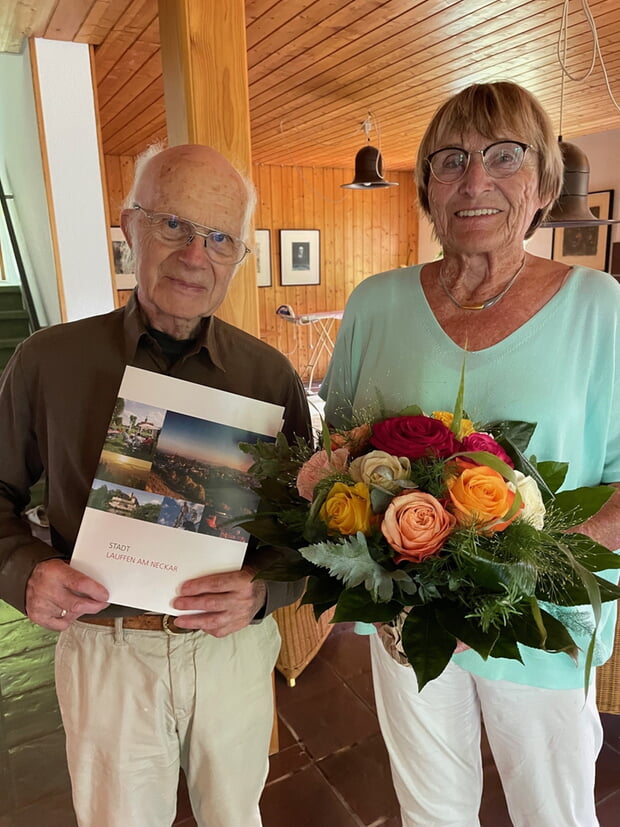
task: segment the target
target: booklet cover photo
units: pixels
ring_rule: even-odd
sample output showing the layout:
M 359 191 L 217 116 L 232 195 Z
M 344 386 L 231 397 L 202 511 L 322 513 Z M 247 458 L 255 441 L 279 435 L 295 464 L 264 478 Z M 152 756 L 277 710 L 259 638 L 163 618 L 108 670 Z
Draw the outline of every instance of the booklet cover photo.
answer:
M 257 496 L 250 488 L 247 470 L 253 459 L 239 449 L 239 443 L 275 438 L 282 425 L 283 409 L 279 406 L 128 366 L 123 376 L 70 564 L 102 583 L 109 590 L 112 603 L 168 614 L 181 614 L 170 605 L 181 582 L 194 577 L 241 568 L 249 535 L 234 522 L 256 510 Z

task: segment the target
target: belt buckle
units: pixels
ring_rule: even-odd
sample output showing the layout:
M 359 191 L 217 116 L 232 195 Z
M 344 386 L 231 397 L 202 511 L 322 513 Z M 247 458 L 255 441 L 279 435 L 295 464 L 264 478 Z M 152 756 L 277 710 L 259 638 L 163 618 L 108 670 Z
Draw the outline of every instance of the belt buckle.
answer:
M 174 630 L 169 624 L 174 622 L 174 616 L 167 614 L 162 614 L 162 628 L 167 634 L 171 636 L 175 636 L 184 634 L 189 631 L 184 629 Z

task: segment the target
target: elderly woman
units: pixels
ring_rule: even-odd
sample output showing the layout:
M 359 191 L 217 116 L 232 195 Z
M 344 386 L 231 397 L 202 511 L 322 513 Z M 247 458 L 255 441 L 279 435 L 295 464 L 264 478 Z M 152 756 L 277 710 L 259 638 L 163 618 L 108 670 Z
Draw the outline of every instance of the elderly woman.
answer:
M 524 240 L 531 236 L 560 191 L 562 162 L 549 119 L 533 95 L 511 82 L 474 85 L 448 100 L 436 113 L 421 142 L 416 170 L 420 206 L 430 218 L 443 250 L 443 260 L 376 275 L 360 284 L 349 299 L 329 370 L 321 389 L 328 423 L 346 428 L 361 410 L 366 414 L 380 404 L 394 412 L 414 402 L 427 411 L 452 409 L 465 353 L 465 405 L 473 420 L 513 419 L 538 423 L 528 450 L 539 458 L 570 462 L 566 488 L 620 481 L 620 286 L 607 274 L 536 257 L 524 251 Z M 592 827 L 597 824 L 594 801 L 594 771 L 602 736 L 593 687 L 583 702 L 585 634 L 576 640 L 583 650 L 577 664 L 569 656 L 521 647 L 522 662 L 500 658 L 482 659 L 474 650 L 456 651 L 447 669 L 419 693 L 414 672 L 401 657 L 397 622 L 371 638 L 373 675 L 378 712 L 405 827 L 477 826 L 482 787 L 480 742 L 482 718 L 515 825 L 523 827 Z M 620 491 L 581 529 L 613 549 L 620 547 Z M 598 637 L 597 665 L 611 654 L 616 605 L 607 603 Z

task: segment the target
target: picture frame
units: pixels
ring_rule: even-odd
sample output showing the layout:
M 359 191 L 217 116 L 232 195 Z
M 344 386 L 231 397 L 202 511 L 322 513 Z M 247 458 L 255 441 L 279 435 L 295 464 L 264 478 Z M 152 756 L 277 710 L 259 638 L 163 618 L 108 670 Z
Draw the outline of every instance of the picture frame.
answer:
M 271 253 L 270 230 L 266 229 L 257 229 L 255 232 L 255 251 L 256 265 L 257 287 L 268 287 L 272 286 Z
M 553 234 L 552 253 L 552 259 L 574 266 L 583 266 L 602 271 L 608 272 L 610 264 L 611 225 L 597 225 L 599 226 L 554 228 Z M 602 190 L 588 193 L 588 207 L 597 218 L 612 219 L 614 190 Z
M 112 226 L 110 229 L 110 235 L 112 246 L 115 278 L 116 282 L 116 288 L 119 290 L 133 290 L 136 285 L 135 275 L 133 271 L 133 263 L 130 264 L 129 248 L 127 242 L 120 226 Z
M 320 283 L 320 230 L 280 230 L 281 286 L 317 285 Z

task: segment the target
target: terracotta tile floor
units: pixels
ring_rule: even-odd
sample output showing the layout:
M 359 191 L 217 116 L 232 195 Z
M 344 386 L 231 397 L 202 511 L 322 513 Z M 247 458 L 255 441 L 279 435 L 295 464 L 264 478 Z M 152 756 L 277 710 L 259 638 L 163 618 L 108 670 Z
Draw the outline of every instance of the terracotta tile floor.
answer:
M 397 804 L 392 790 L 387 759 L 374 712 L 367 639 L 354 635 L 349 625 L 335 628 L 320 652 L 291 690 L 278 675 L 277 686 L 280 750 L 271 758 L 271 771 L 262 801 L 263 827 L 401 827 Z M 63 735 L 53 687 L 53 634 L 33 626 L 5 604 L 0 603 L 0 827 L 75 827 L 64 755 Z M 620 715 L 604 715 L 606 741 L 598 765 L 597 797 L 601 827 L 617 827 L 620 809 Z M 502 793 L 487 747 L 485 751 L 485 789 L 481 819 L 484 827 L 510 827 Z M 176 827 L 194 826 L 185 789 L 181 783 Z

